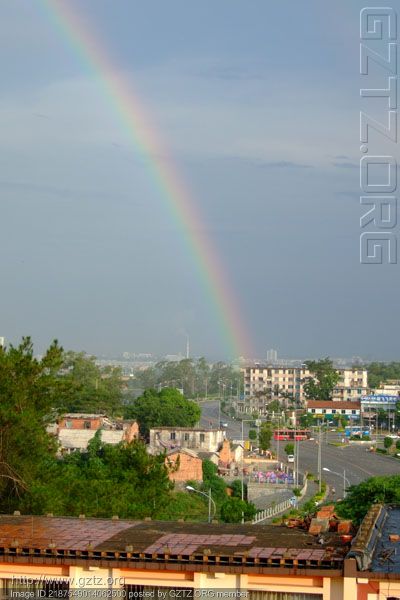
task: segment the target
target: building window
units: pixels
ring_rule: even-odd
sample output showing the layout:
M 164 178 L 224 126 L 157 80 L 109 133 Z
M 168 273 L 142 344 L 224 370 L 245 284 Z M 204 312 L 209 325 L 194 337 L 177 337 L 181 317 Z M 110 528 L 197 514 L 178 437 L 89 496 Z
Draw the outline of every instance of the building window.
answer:
M 205 440 L 205 435 L 206 434 L 202 433 L 200 435 L 200 443 L 203 443 Z
M 170 434 L 170 438 L 171 440 L 175 440 L 176 438 L 176 432 L 171 432 Z
M 315 414 L 315 409 L 311 409 L 311 413 Z
M 332 414 L 336 414 L 336 409 L 332 409 Z
M 354 415 L 356 414 L 356 410 L 353 409 L 352 412 L 353 416 Z
M 344 409 L 342 409 L 341 412 L 341 414 L 346 414 L 346 410 Z
M 72 428 L 72 421 L 68 420 L 65 423 L 66 428 Z
M 185 433 L 184 436 L 184 440 L 187 441 L 189 440 L 189 433 Z
M 91 422 L 89 421 L 84 421 L 84 429 L 91 429 Z
M 326 409 L 322 409 L 322 414 L 326 414 Z

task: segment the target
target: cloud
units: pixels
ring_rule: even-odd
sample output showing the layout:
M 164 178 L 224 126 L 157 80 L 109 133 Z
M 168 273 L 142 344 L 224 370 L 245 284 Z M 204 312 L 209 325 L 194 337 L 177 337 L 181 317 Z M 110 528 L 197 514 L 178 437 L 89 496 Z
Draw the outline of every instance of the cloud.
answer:
M 332 163 L 332 165 L 337 168 L 346 169 L 359 169 L 360 167 L 361 166 L 357 163 L 353 163 L 349 162 L 339 163 L 336 162 Z
M 306 169 L 313 168 L 313 165 L 306 164 L 294 161 L 288 160 L 270 161 L 260 158 L 261 159 L 249 157 L 232 156 L 230 157 L 226 157 L 222 160 L 236 161 L 241 164 L 263 169 Z
M 261 72 L 258 72 L 251 68 L 232 66 L 211 66 L 196 70 L 191 72 L 196 76 L 201 78 L 225 80 L 229 81 L 234 80 L 244 81 L 262 79 Z

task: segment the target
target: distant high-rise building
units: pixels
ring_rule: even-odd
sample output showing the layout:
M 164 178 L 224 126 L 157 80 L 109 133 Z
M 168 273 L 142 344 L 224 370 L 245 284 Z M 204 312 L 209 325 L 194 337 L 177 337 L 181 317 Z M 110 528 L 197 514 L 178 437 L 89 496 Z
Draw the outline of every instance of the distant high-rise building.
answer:
M 0 347 L 3 347 L 5 344 L 5 337 L 0 337 Z
M 267 351 L 267 363 L 276 363 L 278 359 L 278 354 L 276 350 L 272 349 L 271 349 Z

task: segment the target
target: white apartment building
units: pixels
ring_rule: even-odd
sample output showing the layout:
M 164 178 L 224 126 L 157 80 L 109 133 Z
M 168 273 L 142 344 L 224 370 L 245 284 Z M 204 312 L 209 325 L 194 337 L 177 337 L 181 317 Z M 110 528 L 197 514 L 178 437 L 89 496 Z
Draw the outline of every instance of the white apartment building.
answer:
M 376 390 L 371 393 L 373 394 L 387 396 L 400 396 L 400 381 L 396 380 L 390 380 L 385 383 L 381 383 L 378 388 L 374 389 Z
M 275 399 L 282 400 L 287 395 L 293 396 L 298 402 L 304 403 L 305 399 L 304 392 L 304 385 L 306 381 L 312 374 L 305 365 L 301 367 L 295 367 L 264 365 L 255 365 L 242 368 L 244 397 L 236 402 L 236 412 L 251 414 L 257 404 L 259 413 L 265 412 L 267 404 L 264 398 L 268 398 L 268 402 Z M 333 399 L 347 401 L 354 401 L 358 400 L 367 393 L 368 386 L 367 377 L 367 370 L 359 367 L 337 369 L 339 380 L 333 394 Z M 257 402 L 252 401 L 253 398 L 257 398 Z

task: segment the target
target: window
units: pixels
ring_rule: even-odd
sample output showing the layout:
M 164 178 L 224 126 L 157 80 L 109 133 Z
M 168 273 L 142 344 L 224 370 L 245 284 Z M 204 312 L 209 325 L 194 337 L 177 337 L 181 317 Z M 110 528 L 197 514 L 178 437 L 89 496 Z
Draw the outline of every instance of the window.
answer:
M 346 414 L 346 410 L 345 409 L 341 409 L 341 414 Z
M 72 428 L 72 421 L 68 420 L 65 423 L 66 428 Z
M 202 433 L 200 435 L 200 443 L 203 443 L 205 440 L 205 435 L 206 434 Z
M 354 415 L 356 414 L 356 410 L 354 408 L 352 411 L 353 416 Z
M 89 421 L 84 421 L 84 429 L 91 429 L 91 422 Z
M 322 409 L 322 414 L 326 414 L 326 409 Z
M 176 432 L 171 432 L 170 434 L 170 438 L 171 440 L 175 440 L 176 438 Z
M 185 433 L 184 436 L 184 440 L 187 441 L 189 440 L 189 433 Z
M 315 409 L 313 409 L 315 408 L 311 409 L 311 413 L 315 414 Z
M 332 409 L 332 414 L 336 414 L 336 409 Z

